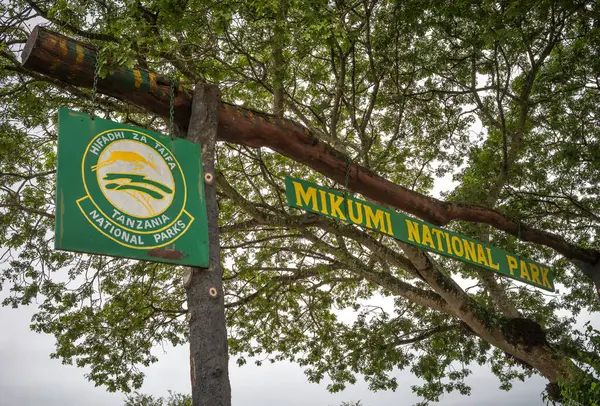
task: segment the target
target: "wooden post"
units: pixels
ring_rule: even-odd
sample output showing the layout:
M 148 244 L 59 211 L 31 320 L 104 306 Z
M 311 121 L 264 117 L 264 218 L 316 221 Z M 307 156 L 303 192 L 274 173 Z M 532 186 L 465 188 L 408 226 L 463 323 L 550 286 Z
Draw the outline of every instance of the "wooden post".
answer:
M 209 237 L 209 265 L 208 269 L 198 268 L 189 268 L 185 279 L 189 316 L 190 366 L 193 406 L 231 406 L 231 391 L 228 373 L 228 347 L 224 308 L 224 294 L 223 290 L 218 221 L 218 210 L 216 198 L 215 148 L 216 144 L 220 102 L 220 91 L 217 86 L 199 83 L 196 87 L 193 100 L 187 138 L 201 145 L 203 166 Z

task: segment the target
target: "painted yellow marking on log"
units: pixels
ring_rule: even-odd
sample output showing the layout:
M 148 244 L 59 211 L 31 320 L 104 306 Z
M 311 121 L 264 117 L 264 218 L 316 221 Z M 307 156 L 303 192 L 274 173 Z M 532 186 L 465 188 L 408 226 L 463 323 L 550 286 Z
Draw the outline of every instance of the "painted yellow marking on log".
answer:
M 67 43 L 66 39 L 62 38 L 59 41 L 59 48 L 60 52 L 63 57 L 66 57 L 68 53 Z
M 84 59 L 84 51 L 82 46 L 78 44 L 76 46 L 76 59 L 75 64 L 78 65 L 82 64 L 82 63 Z
M 59 58 L 53 58 L 55 61 L 49 67 L 50 72 L 54 72 L 56 69 L 60 60 Z M 49 40 L 50 44 L 50 48 L 53 49 L 56 47 L 57 47 L 57 40 L 53 37 L 52 36 Z
M 136 90 L 140 89 L 142 81 L 141 73 L 140 70 L 136 69 L 133 70 L 134 80 L 134 89 Z
M 150 87 L 150 93 L 156 93 L 157 91 L 156 75 L 152 73 L 149 73 Z

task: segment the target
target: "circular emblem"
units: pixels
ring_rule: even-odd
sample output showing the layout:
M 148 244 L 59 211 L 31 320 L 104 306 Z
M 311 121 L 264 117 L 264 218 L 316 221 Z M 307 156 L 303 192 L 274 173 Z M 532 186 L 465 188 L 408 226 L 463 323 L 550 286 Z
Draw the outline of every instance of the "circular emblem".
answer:
M 165 159 L 154 149 L 143 143 L 133 140 L 118 140 L 105 147 L 99 156 L 98 163 L 92 167 L 92 171 L 96 172 L 96 178 L 102 192 L 111 205 L 124 213 L 137 218 L 150 218 L 163 213 L 173 202 L 174 193 L 176 189 L 171 171 Z
M 84 187 L 91 202 L 96 210 L 90 212 L 88 218 L 97 229 L 120 244 L 137 248 L 149 248 L 167 245 L 186 231 L 188 222 L 184 214 L 187 194 L 185 178 L 182 170 L 173 153 L 161 142 L 148 134 L 131 129 L 112 129 L 97 134 L 87 146 L 82 162 L 82 178 Z M 126 242 L 122 235 L 128 236 Z

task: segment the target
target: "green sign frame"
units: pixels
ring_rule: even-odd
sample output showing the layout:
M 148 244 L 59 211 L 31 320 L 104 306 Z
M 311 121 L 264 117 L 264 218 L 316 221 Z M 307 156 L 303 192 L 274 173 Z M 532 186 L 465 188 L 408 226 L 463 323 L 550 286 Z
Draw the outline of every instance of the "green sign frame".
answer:
M 66 109 L 59 109 L 59 128 L 58 143 L 55 236 L 56 249 L 202 267 L 208 267 L 208 230 L 200 145 L 183 139 L 175 139 L 159 133 L 102 119 Z
M 333 218 L 344 222 L 361 226 L 386 234 L 396 239 L 423 249 L 468 263 L 548 291 L 554 292 L 553 270 L 546 266 L 498 248 L 493 247 L 460 234 L 449 231 L 378 205 L 347 196 L 339 192 L 288 176 L 286 180 L 286 195 L 289 206 Z

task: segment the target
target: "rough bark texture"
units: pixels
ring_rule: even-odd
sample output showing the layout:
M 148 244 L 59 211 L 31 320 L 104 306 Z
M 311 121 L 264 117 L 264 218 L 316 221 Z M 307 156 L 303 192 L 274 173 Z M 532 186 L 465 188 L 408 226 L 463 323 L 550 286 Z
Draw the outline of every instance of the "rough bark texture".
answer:
M 187 139 L 202 145 L 202 157 L 205 180 L 211 176 L 211 182 L 205 181 L 205 192 L 208 220 L 210 260 L 208 269 L 190 267 L 186 287 L 190 320 L 189 325 L 190 361 L 193 406 L 231 406 L 231 391 L 228 373 L 228 347 L 224 308 L 224 295 L 222 283 L 222 270 L 220 260 L 220 251 L 214 158 L 220 99 L 220 90 L 214 85 L 200 84 L 197 85 L 192 107 L 192 112 Z
M 600 273 L 596 264 L 600 264 L 600 252 L 575 245 L 556 235 L 521 224 L 519 229 L 519 222 L 495 210 L 479 206 L 444 202 L 418 193 L 391 182 L 353 162 L 350 167 L 348 183 L 349 189 L 373 200 L 409 213 L 437 225 L 444 225 L 453 220 L 461 220 L 487 224 L 527 241 L 550 247 L 566 257 L 589 265 L 586 270 Z M 322 142 L 305 127 L 291 120 L 281 119 L 269 114 L 221 103 L 219 107 L 218 139 L 252 147 L 267 147 L 313 169 L 342 184 L 346 181 L 346 157 L 334 148 Z M 95 48 L 36 26 L 23 52 L 23 66 L 27 69 L 45 74 L 76 86 L 92 87 L 96 57 Z M 148 72 L 142 69 L 117 69 L 98 83 L 98 91 L 137 105 L 164 117 L 169 117 L 169 100 L 170 80 L 166 77 Z M 175 93 L 175 123 L 182 128 L 187 128 L 191 110 L 192 93 L 179 85 Z

